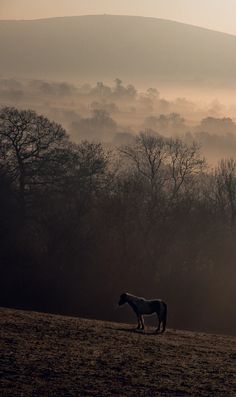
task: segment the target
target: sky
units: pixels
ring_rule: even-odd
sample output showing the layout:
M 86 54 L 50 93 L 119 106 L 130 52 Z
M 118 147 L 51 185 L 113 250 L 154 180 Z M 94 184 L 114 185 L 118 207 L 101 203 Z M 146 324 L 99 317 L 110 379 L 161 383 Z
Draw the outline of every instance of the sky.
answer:
M 236 0 L 39 0 L 0 0 L 0 19 L 33 19 L 64 16 L 99 14 L 136 15 L 150 17 L 155 17 L 173 20 L 220 31 L 230 33 L 236 35 L 236 25 L 235 21 L 236 13 Z

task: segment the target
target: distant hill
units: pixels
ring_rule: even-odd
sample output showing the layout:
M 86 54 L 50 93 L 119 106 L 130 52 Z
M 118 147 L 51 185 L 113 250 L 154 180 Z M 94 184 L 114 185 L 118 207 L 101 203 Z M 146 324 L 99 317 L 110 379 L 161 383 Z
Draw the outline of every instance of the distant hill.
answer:
M 129 79 L 129 81 L 156 81 L 203 83 L 236 84 L 236 36 L 226 34 L 171 21 L 151 18 L 123 16 L 104 16 L 90 16 L 68 17 L 29 21 L 0 21 L 0 76 L 72 79 L 113 79 L 117 77 Z
M 235 396 L 236 373 L 235 369 L 236 347 L 236 339 L 232 337 L 183 331 L 169 330 L 164 334 L 160 335 L 153 334 L 154 329 L 148 329 L 145 333 L 132 331 L 133 326 L 125 324 L 118 324 L 99 321 L 6 309 L 0 308 L 0 341 L 1 351 L 0 364 L 1 372 L 0 393 L 1 397 L 64 396 L 122 397 L 143 396 L 153 396 L 168 397 L 179 396 L 226 397 Z

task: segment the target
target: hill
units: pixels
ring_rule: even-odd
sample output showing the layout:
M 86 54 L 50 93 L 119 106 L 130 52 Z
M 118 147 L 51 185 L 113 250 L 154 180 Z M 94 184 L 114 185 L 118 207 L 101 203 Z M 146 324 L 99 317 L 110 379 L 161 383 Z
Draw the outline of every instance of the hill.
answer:
M 167 81 L 173 83 L 189 82 L 193 83 L 236 84 L 236 37 L 226 34 L 171 21 L 152 18 L 121 16 L 104 16 L 90 16 L 68 17 L 29 21 L 0 21 L 0 47 L 1 61 L 0 72 L 1 76 L 73 79 L 113 79 L 117 77 L 126 78 L 132 81 L 154 82 Z
M 1 308 L 0 313 L 0 342 L 1 346 L 0 367 L 1 376 L 0 391 L 1 397 L 28 396 L 161 396 L 206 396 L 223 397 L 235 396 L 236 388 L 236 371 L 235 367 L 236 349 L 236 339 L 232 337 L 182 331 L 169 330 L 163 335 L 154 335 L 150 328 L 145 334 L 134 332 L 131 325 L 118 324 L 105 322 L 7 309 Z

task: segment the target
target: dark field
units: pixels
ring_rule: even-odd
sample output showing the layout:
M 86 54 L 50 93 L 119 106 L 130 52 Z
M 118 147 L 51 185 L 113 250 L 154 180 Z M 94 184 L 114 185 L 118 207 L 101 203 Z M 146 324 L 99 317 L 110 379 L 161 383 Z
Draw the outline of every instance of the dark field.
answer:
M 154 329 L 149 328 L 145 334 L 133 332 L 130 325 L 119 324 L 90 320 L 6 309 L 1 308 L 0 313 L 0 345 L 1 349 L 0 358 L 0 397 L 29 396 L 181 396 L 194 396 L 198 397 L 211 396 L 236 396 L 236 338 L 232 337 L 182 331 L 169 330 L 163 335 L 153 335 Z

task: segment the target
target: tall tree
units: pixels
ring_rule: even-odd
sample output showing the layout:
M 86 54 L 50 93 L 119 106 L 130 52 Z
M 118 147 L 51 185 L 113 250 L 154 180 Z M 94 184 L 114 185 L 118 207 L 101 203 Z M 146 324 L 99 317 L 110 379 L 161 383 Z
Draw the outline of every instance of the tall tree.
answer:
M 49 183 L 54 182 L 57 175 L 62 166 L 65 148 L 69 145 L 69 141 L 65 131 L 60 125 L 50 121 L 46 118 L 38 115 L 32 110 L 19 110 L 15 108 L 4 107 L 0 112 L 0 168 L 8 175 L 18 192 L 23 213 L 25 211 L 26 197 L 34 188 L 40 185 L 42 188 Z

